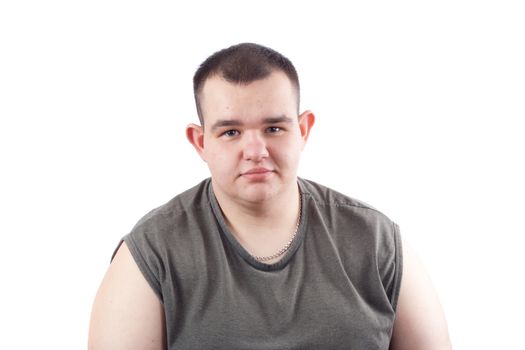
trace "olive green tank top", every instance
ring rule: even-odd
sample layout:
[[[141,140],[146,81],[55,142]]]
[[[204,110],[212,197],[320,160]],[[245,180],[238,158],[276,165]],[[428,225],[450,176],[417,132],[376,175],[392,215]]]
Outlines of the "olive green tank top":
[[[275,264],[265,264],[254,259],[238,242],[229,230],[213,192],[211,180],[207,179],[144,216],[123,239],[144,276],[162,303],[165,310],[167,342],[169,349],[367,349],[388,349],[394,320],[402,273],[402,250],[398,227],[384,215],[365,204],[310,181],[297,179],[302,196],[302,214],[296,237],[286,254]]]

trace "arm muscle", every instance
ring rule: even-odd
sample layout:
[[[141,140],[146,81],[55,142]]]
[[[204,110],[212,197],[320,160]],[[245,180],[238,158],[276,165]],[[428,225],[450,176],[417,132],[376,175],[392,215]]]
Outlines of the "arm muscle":
[[[88,348],[91,350],[108,349],[116,350],[121,349],[165,349],[165,326],[163,306],[143,276],[131,255],[126,244],[122,243],[103,280],[95,299],[91,317]]]
[[[404,244],[404,251],[403,276],[390,349],[393,350],[415,350],[419,349],[434,350],[450,350],[451,346],[444,314],[441,307],[439,300],[430,280],[423,268],[419,260],[411,249]]]

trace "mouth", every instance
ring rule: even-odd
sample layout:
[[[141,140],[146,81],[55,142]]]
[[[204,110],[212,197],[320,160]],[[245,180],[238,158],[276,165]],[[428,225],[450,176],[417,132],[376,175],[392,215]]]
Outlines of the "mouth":
[[[264,168],[253,168],[241,174],[244,175],[257,175],[264,174],[272,172],[271,170]]]
[[[241,173],[241,177],[254,181],[259,181],[264,180],[275,171],[268,169],[258,167],[260,168],[253,168],[248,170],[248,171]]]

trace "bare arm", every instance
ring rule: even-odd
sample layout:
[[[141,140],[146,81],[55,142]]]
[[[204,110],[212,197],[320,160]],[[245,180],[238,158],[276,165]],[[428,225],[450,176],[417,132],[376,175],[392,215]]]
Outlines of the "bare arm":
[[[452,349],[444,314],[438,298],[430,280],[421,263],[410,247],[404,244],[403,252],[404,257],[403,270],[403,275],[392,339],[390,347],[391,350],[417,350],[421,349],[430,350],[447,350]]]
[[[153,350],[166,348],[164,315],[163,306],[143,276],[131,255],[126,244],[122,243],[105,276],[95,299],[91,317],[88,349],[93,350],[145,349]]]

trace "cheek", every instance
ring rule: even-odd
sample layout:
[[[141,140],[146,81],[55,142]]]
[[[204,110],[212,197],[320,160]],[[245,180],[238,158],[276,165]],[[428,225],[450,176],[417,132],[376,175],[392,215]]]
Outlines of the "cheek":
[[[283,168],[292,168],[296,167],[297,163],[298,163],[301,151],[300,145],[295,142],[290,141],[284,142],[274,145],[273,150],[274,150],[273,155],[274,160]]]
[[[211,147],[215,151],[206,152],[206,160],[211,171],[216,174],[227,173],[231,173],[233,167],[236,165],[234,153],[232,150],[224,149],[219,149]]]

